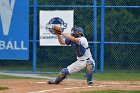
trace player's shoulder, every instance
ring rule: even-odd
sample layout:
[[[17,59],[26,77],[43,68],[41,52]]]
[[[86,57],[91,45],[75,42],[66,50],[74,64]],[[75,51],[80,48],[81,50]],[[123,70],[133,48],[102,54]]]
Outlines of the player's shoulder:
[[[80,40],[88,40],[84,37],[79,37]]]
[[[79,38],[80,44],[86,44],[87,43],[87,39],[85,37],[81,37]]]

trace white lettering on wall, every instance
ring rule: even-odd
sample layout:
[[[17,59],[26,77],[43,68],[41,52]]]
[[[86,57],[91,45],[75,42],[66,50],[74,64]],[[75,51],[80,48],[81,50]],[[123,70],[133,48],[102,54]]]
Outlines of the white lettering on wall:
[[[24,41],[16,42],[18,41],[8,41],[7,43],[4,41],[0,41],[0,50],[27,50],[29,48],[25,47]]]

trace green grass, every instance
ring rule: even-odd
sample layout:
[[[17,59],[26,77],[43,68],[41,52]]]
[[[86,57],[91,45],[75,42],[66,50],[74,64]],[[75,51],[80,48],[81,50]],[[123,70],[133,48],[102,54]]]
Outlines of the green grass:
[[[119,90],[103,90],[101,91],[96,91],[84,92],[72,92],[75,93],[140,93],[140,91],[131,91]]]
[[[129,81],[133,80],[137,80],[136,81],[138,80],[139,82],[140,78],[140,73],[106,73],[102,74],[96,73],[98,74],[93,74],[93,78],[96,80],[128,80],[126,81],[131,80]],[[84,73],[74,73],[76,74],[69,75],[68,78],[81,79],[85,79],[85,75],[87,74]],[[47,76],[53,76],[53,77],[58,75],[56,74],[47,74]]]
[[[26,77],[14,76],[4,75],[0,75],[0,79],[42,79],[40,78],[36,78]]]
[[[140,73],[108,73],[104,74],[95,74],[94,77],[96,80],[140,80]]]
[[[0,90],[5,90],[10,89],[8,87],[4,87],[0,86]]]
[[[106,73],[102,74],[96,73],[98,74],[93,74],[93,79],[96,80],[107,80],[105,81],[110,80],[121,80],[132,81],[136,80],[134,81],[139,81],[140,79],[140,73]],[[0,79],[38,79],[36,78],[26,77],[12,76],[4,75],[0,75]],[[85,75],[87,74],[84,73],[74,73],[76,74],[69,75],[68,78],[79,79],[85,79]],[[45,74],[46,76],[50,76],[55,77],[58,75],[56,74]]]

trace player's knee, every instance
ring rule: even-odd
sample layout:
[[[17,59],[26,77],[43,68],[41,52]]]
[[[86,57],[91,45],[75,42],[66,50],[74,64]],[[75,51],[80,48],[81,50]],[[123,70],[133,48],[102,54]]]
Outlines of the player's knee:
[[[66,68],[64,68],[60,71],[59,76],[62,77],[66,77],[69,73],[68,69]]]
[[[61,71],[61,73],[65,74],[63,75],[68,75],[69,73],[68,69],[67,68],[63,68]]]
[[[93,72],[93,68],[94,64],[93,66],[93,61],[89,60],[88,62],[87,60],[86,66],[86,70],[87,68],[88,72]]]

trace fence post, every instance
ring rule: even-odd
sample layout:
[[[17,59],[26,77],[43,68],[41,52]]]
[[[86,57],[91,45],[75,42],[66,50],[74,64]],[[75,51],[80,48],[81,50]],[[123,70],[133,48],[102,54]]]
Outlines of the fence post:
[[[33,39],[33,72],[36,72],[36,38],[37,26],[36,28],[37,24],[37,0],[34,0],[34,26]]]
[[[100,62],[101,60],[100,65],[100,72],[103,73],[104,71],[104,24],[105,18],[104,20],[105,16],[105,0],[101,0],[101,44],[100,57]]]
[[[94,47],[93,51],[94,55],[94,59],[96,64],[95,65],[95,70],[94,71],[96,74],[97,70],[97,42],[96,44],[97,40],[97,4],[96,6],[97,0],[92,1],[94,2],[94,8],[93,6],[94,10],[94,15],[93,13],[94,17],[94,20],[93,18],[94,22],[93,25],[94,23],[94,31],[93,29],[94,37],[93,39],[94,43]]]

